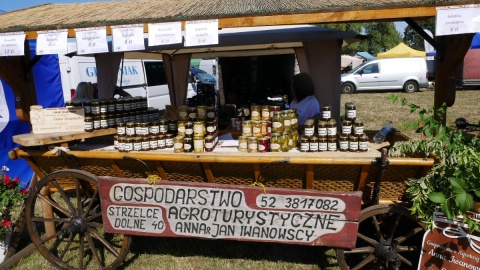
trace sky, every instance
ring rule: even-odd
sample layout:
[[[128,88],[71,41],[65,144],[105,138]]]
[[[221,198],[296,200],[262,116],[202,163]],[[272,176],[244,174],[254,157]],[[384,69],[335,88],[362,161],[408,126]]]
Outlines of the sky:
[[[5,1],[6,0],[0,2],[0,10],[7,11],[11,11],[29,7],[34,6],[40,5],[48,3],[71,3],[90,2],[109,1],[107,0],[9,0]],[[403,35],[404,30],[407,25],[405,22],[396,22],[395,25],[396,29]]]

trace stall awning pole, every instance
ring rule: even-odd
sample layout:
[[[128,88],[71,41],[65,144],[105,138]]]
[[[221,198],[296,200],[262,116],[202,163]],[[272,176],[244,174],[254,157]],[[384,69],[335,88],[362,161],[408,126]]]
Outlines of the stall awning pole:
[[[95,56],[97,71],[98,97],[101,98],[109,99],[113,97],[116,84],[121,60],[123,56],[123,53],[104,53],[100,54],[96,54]]]
[[[190,64],[191,54],[173,55],[163,54],[163,58],[167,80],[169,88],[170,100],[172,106],[177,107],[186,104],[187,91],[189,70]]]

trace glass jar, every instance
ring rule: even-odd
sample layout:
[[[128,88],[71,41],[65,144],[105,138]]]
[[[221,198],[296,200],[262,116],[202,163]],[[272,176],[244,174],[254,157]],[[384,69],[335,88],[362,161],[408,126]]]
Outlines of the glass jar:
[[[185,136],[185,123],[187,122],[181,121],[180,120],[177,124],[177,135],[180,136]]]
[[[242,136],[248,137],[252,136],[252,121],[248,121],[248,120],[246,121],[242,121]]]
[[[166,147],[166,136],[164,135],[157,135],[157,139],[158,149],[165,149]]]
[[[327,136],[318,136],[318,151],[320,152],[324,152],[328,150],[328,147]]]
[[[93,116],[93,126],[94,130],[99,130],[101,129],[100,116]]]
[[[263,136],[262,133],[262,122],[260,121],[253,120],[251,121],[252,125],[252,134],[253,136],[258,138]]]
[[[331,119],[327,122],[326,126],[327,128],[327,136],[336,136],[337,134],[337,124],[335,119]]]
[[[93,132],[94,130],[93,121],[93,117],[91,116],[85,116],[84,119],[84,131],[87,132]]]
[[[203,136],[197,136],[193,138],[193,152],[198,153],[204,152],[204,140]]]
[[[359,151],[359,140],[358,136],[354,135],[350,135],[349,138],[349,151],[351,152],[355,152]]]
[[[270,106],[268,105],[262,105],[261,108],[261,120],[267,121],[270,120]]]
[[[272,121],[272,133],[281,133],[284,131],[284,127],[283,125],[284,121],[282,115],[280,111],[274,111]]]
[[[135,136],[135,122],[128,122],[127,124],[126,122],[126,126],[125,133],[126,131],[126,136],[132,137]]]
[[[362,121],[358,119],[356,119],[353,123],[353,134],[358,136],[363,134],[364,130],[364,125]]]
[[[175,119],[170,119],[168,122],[168,133],[169,133],[173,134],[177,132],[178,126],[178,121]]]
[[[291,119],[288,110],[282,110],[281,113],[283,120],[284,131],[288,131],[291,130]]]
[[[354,121],[356,118],[356,107],[353,103],[349,102],[348,102],[346,103],[345,104],[345,119],[348,120]]]
[[[203,121],[195,121],[193,124],[193,137],[201,137],[203,138],[205,134],[205,122]]]
[[[92,115],[91,102],[91,101],[87,99],[83,101],[83,106],[85,115]]]
[[[322,108],[322,120],[327,121],[331,119],[331,106],[329,105],[324,105]]]
[[[179,109],[179,120],[184,121],[188,121],[189,119],[188,113],[189,109],[189,107],[187,106],[180,106]]]
[[[160,133],[160,125],[159,121],[155,121],[155,120],[151,122],[149,126],[149,134],[154,135],[159,135]]]
[[[343,152],[347,152],[349,149],[349,138],[347,134],[339,134],[338,138],[339,150],[339,151]]]
[[[262,128],[261,127],[262,131],[261,132],[263,136],[270,136],[271,132],[272,134],[271,127],[271,121],[266,121],[262,120],[261,122]]]
[[[317,135],[320,136],[327,136],[327,121],[320,120],[319,122],[318,120],[317,129]]]
[[[252,136],[250,137],[248,137],[248,153],[253,153],[258,152],[258,147],[257,138]]]
[[[192,121],[196,121],[197,119],[197,108],[192,106],[188,108],[188,115],[189,119],[187,120]]]
[[[116,108],[115,109],[117,113],[123,113],[124,111],[124,99],[122,98],[118,99],[117,99],[115,103]]]
[[[124,123],[123,118],[123,113],[116,113],[115,116],[115,124],[117,125],[121,123],[123,124]]]
[[[352,132],[352,121],[348,120],[343,120],[341,124],[341,129],[342,127],[341,132],[343,134],[350,135]]]
[[[205,152],[212,152],[214,149],[215,144],[214,143],[214,137],[212,136],[206,136],[205,139]]]
[[[169,134],[165,135],[165,142],[166,148],[173,148],[174,146],[174,135],[172,134]]]
[[[147,97],[141,97],[141,108],[143,109],[147,109],[148,107],[148,101]]]
[[[124,148],[125,146],[125,141],[126,137],[118,137],[117,135],[118,139],[118,143],[117,150],[120,152],[125,152]]]
[[[205,123],[206,133],[207,135],[211,135],[211,136],[216,134],[216,125],[215,121],[208,121]]]
[[[214,106],[211,106],[207,107],[207,118],[208,120],[212,120],[216,118],[216,111]]]
[[[300,152],[309,152],[310,147],[309,142],[309,137],[307,136],[302,136],[300,140]]]
[[[142,136],[142,145],[141,150],[144,151],[149,151],[150,149],[150,136],[146,135],[148,136]]]
[[[116,128],[116,124],[115,117],[116,119],[116,115],[115,113],[113,114],[109,114],[107,117],[107,122],[108,128]]]
[[[270,152],[281,152],[281,134],[279,133],[273,133],[271,134],[270,143]]]
[[[318,152],[319,150],[319,142],[318,137],[314,136],[312,136],[311,138],[310,136],[309,143],[309,152]]]
[[[251,116],[251,120],[256,121],[262,120],[261,119],[261,110],[259,105],[251,105],[251,111],[250,109]]]
[[[202,121],[206,120],[207,116],[207,106],[197,106],[197,119]]]
[[[183,141],[183,144],[184,152],[190,153],[188,152],[193,152],[193,138],[191,137],[185,137]]]
[[[99,115],[100,115],[100,100],[93,100],[91,101],[91,105],[92,115],[96,116]]]
[[[148,136],[149,134],[149,127],[150,123],[146,122],[140,122],[140,134],[136,134],[142,136]]]
[[[364,133],[359,136],[359,151],[362,152],[367,152],[368,150],[368,136]]]
[[[274,114],[274,112],[278,112],[281,111],[281,107],[279,106],[270,106],[270,119],[272,119]]]
[[[142,137],[136,136],[133,139],[133,151],[141,151],[142,149]]]
[[[327,151],[337,151],[337,137],[335,136],[327,136]]]
[[[175,136],[177,137],[173,138],[173,143],[174,153],[183,153],[184,151],[184,137],[180,136]]]
[[[107,102],[107,110],[108,114],[114,114],[116,111],[116,103],[115,99],[108,99]]]
[[[129,152],[133,150],[133,137],[128,137],[124,139],[124,152]]]
[[[164,135],[168,133],[168,120],[163,118],[161,119],[159,119],[158,122],[159,134],[160,134]]]
[[[310,137],[314,135],[314,119],[310,118],[307,118],[304,125],[304,136]]]
[[[189,122],[185,122],[185,137],[189,137],[189,138],[193,137],[193,122],[187,121]]]
[[[238,151],[241,152],[248,152],[248,141],[247,137],[243,136],[239,136],[238,139]]]
[[[291,127],[294,130],[298,130],[298,119],[297,110],[295,109],[290,109],[288,110],[290,119]]]
[[[150,140],[149,142],[150,146],[150,150],[155,150],[159,149],[158,144],[158,136],[156,135],[151,135],[149,136]]]
[[[148,113],[148,120],[146,121],[152,122],[157,120],[159,119],[155,117],[155,111],[156,109],[152,107],[149,107],[147,111]]]
[[[105,99],[101,99],[100,102],[100,114],[104,114],[108,113],[108,101]]]
[[[124,112],[130,113],[132,110],[133,112],[132,107],[132,98],[130,97],[128,97],[124,99],[123,108],[124,106]]]
[[[288,152],[289,150],[289,141],[290,137],[288,132],[283,132],[281,135],[281,151],[284,152]]]
[[[267,137],[261,137],[257,139],[258,149],[257,147],[258,152],[262,153],[269,152],[269,138]]]

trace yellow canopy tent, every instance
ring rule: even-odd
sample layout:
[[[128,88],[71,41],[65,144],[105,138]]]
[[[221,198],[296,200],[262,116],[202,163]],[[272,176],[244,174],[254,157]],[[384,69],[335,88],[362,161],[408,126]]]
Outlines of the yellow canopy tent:
[[[426,57],[426,52],[424,51],[419,51],[411,48],[402,42],[398,45],[390,50],[382,53],[377,53],[377,58],[383,58],[402,57]]]

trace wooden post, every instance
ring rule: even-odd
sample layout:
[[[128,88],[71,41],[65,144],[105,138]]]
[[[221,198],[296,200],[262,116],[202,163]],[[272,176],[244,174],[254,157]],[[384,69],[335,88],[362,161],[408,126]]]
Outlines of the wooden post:
[[[47,203],[43,201],[42,202],[42,207],[44,215],[44,218],[48,219],[49,218],[53,218],[53,210],[51,206]],[[45,232],[47,237],[51,236],[55,234],[55,226],[53,222],[45,222]],[[44,196],[50,196],[50,188],[46,186],[41,189],[40,194]]]

